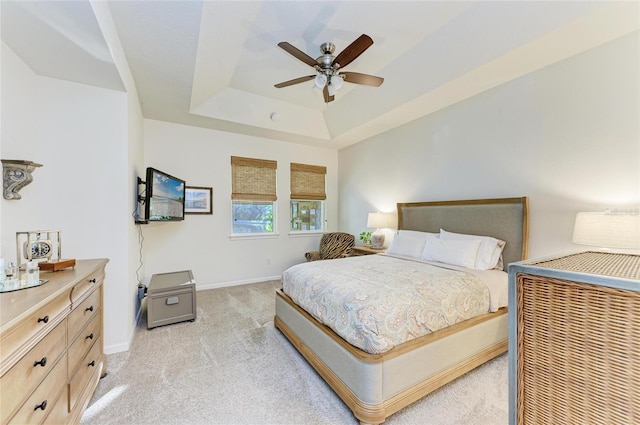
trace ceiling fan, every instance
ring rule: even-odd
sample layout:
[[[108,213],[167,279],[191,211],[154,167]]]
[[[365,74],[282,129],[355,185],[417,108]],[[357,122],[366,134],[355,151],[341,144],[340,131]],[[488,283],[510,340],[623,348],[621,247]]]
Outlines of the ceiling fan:
[[[316,70],[317,74],[302,77],[276,84],[275,88],[282,88],[315,79],[315,89],[322,91],[326,103],[333,101],[335,93],[341,88],[344,82],[378,87],[383,83],[384,79],[380,77],[354,72],[342,72],[341,69],[345,67],[358,57],[373,44],[373,40],[368,36],[364,34],[359,37],[334,58],[335,45],[330,42],[323,43],[320,47],[322,55],[316,59],[314,59],[287,42],[281,42],[277,45],[293,56]]]

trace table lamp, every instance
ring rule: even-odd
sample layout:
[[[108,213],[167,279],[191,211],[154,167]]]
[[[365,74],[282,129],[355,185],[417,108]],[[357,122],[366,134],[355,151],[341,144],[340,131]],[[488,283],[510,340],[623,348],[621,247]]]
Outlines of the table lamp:
[[[368,213],[367,227],[372,228],[376,228],[376,231],[372,233],[371,237],[372,249],[382,249],[385,241],[385,236],[381,229],[393,227],[394,215],[387,213]]]
[[[609,248],[634,249],[640,249],[640,213],[636,212],[578,212],[576,218],[573,235],[573,242],[577,244]]]

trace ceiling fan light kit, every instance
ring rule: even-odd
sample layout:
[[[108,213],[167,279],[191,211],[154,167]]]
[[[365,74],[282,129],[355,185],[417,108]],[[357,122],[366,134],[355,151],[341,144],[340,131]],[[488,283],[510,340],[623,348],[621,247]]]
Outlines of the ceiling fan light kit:
[[[314,90],[323,92],[325,103],[333,101],[336,93],[342,87],[344,82],[377,87],[381,85],[384,80],[383,78],[361,73],[348,72],[340,73],[340,69],[348,65],[373,44],[373,40],[364,33],[334,58],[335,45],[330,42],[323,43],[320,47],[322,55],[316,59],[314,59],[287,42],[282,42],[277,45],[299,60],[312,67],[316,70],[317,74],[299,78],[275,84],[276,89],[286,87],[314,79]]]
[[[328,79],[326,75],[324,74],[318,74],[315,79],[315,87],[321,89],[323,89],[324,88],[326,84]]]

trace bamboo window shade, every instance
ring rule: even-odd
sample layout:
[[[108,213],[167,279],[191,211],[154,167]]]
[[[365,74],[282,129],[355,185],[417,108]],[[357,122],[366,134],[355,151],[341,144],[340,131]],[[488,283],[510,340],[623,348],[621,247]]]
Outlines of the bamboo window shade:
[[[326,168],[327,167],[295,163],[291,163],[290,176],[291,181],[290,194],[291,199],[302,200],[326,200],[325,182]]]
[[[273,201],[277,200],[276,189],[276,179],[277,161],[247,158],[231,156],[232,176],[232,200],[267,201]]]

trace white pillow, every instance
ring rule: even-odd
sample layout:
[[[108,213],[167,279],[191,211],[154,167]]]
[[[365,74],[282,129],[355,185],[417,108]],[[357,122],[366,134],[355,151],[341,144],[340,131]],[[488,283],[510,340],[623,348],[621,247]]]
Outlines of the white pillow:
[[[397,234],[402,234],[407,236],[411,236],[426,239],[424,238],[433,237],[439,237],[439,233],[434,233],[418,231],[410,230],[398,230]]]
[[[440,238],[447,240],[476,240],[480,241],[480,246],[474,268],[482,270],[487,270],[496,268],[503,250],[506,244],[504,241],[488,236],[481,236],[448,232],[444,229],[440,229]]]
[[[469,268],[474,268],[481,241],[479,240],[447,240],[436,238],[425,239],[425,244],[422,256],[422,259],[429,261],[434,261],[453,265],[457,265]]]
[[[406,256],[414,258],[421,258],[425,243],[425,238],[403,233],[397,233],[395,236],[386,252],[388,254],[392,254]]]

